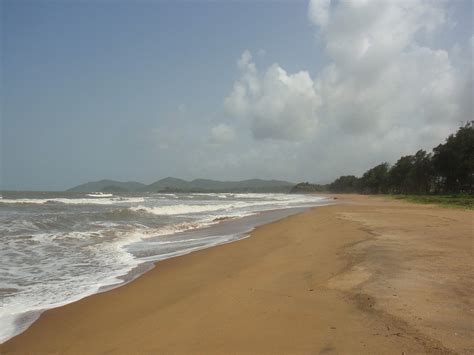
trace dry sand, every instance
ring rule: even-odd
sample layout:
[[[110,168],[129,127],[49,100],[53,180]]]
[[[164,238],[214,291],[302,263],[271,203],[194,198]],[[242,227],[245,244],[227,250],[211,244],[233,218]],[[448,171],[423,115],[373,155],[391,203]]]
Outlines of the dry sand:
[[[338,196],[339,205],[318,208],[257,228],[251,238],[158,263],[155,269],[129,284],[112,291],[92,296],[75,303],[46,312],[24,333],[1,345],[0,352],[76,354],[103,353],[200,353],[270,353],[355,354],[474,353],[474,340],[473,212],[360,196]]]

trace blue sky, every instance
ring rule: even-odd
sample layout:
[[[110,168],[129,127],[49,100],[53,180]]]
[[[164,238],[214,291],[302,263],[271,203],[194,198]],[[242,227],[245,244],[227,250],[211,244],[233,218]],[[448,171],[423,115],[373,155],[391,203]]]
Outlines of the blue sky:
[[[333,1],[329,8],[320,7],[320,0],[310,6],[306,1],[271,2],[117,1],[3,1],[2,6],[2,90],[2,183],[4,189],[64,189],[86,181],[105,178],[151,182],[163,177],[238,179],[258,177],[325,182],[342,173],[360,173],[379,160],[390,160],[418,148],[430,148],[462,121],[466,111],[463,95],[455,87],[465,87],[472,95],[471,2],[434,3],[428,14],[422,6],[418,17],[404,21],[400,31],[407,34],[398,47],[389,48],[377,37],[386,30],[388,38],[392,35],[390,21],[397,20],[398,10],[378,8],[379,14],[387,13],[387,21],[366,27],[344,32],[343,16],[353,19],[372,13],[368,7],[345,6]],[[360,96],[359,92],[377,93],[379,84],[390,76],[388,70],[367,74],[367,68],[377,68],[377,60],[386,64],[390,55],[393,70],[410,71],[430,85],[415,90],[421,94],[408,103],[402,96],[397,104],[407,110],[392,108],[379,112]],[[355,65],[344,60],[361,52],[340,51],[333,43],[358,43],[362,36],[374,43]],[[444,105],[432,111],[443,112],[443,118],[426,112],[437,101]],[[329,12],[329,23],[320,23],[315,13]],[[391,90],[415,86],[408,77]],[[399,118],[401,114],[416,117],[417,125]],[[420,57],[431,69],[413,67]],[[375,94],[374,101],[383,108],[386,98]],[[329,79],[331,69],[338,73],[338,80]],[[426,21],[426,26],[413,27],[421,21]],[[355,163],[361,152],[366,157]]]

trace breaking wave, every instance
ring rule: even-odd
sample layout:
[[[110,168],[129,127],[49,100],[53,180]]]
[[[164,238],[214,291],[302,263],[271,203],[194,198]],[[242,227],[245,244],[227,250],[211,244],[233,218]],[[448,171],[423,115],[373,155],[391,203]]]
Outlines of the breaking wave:
[[[129,210],[137,212],[144,212],[157,215],[180,215],[192,213],[212,212],[222,210],[226,210],[236,206],[233,204],[204,205],[197,205],[181,204],[176,205],[164,206],[150,207],[144,206],[130,207]]]
[[[100,205],[108,205],[128,203],[141,203],[146,200],[142,197],[123,197],[109,198],[101,197],[99,198],[60,198],[42,199],[38,198],[32,199],[0,199],[0,204],[60,204],[83,205],[91,205],[95,204]]]

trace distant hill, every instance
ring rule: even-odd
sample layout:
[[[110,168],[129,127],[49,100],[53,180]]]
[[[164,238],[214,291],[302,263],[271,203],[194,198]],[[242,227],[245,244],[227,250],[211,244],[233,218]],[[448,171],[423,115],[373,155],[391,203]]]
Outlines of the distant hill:
[[[167,178],[162,179],[144,187],[141,191],[150,191],[154,192],[163,190],[176,189],[186,189],[188,186],[189,182],[186,181],[181,179],[171,177],[167,177]]]
[[[295,184],[286,181],[253,179],[241,181],[221,181],[206,179],[197,179],[190,181],[168,177],[147,186],[143,191],[159,192],[159,191],[182,192],[264,192],[289,192],[294,185]]]
[[[168,177],[157,181],[149,185],[142,184],[137,182],[121,182],[109,180],[104,180],[82,184],[67,191],[80,192],[135,192],[139,191],[144,192],[289,192],[295,184],[287,181],[253,179],[241,181],[221,181],[205,179],[197,179],[189,181],[172,177]]]
[[[122,182],[110,180],[102,180],[94,182],[89,182],[72,188],[66,191],[75,192],[129,192],[138,191],[144,189],[147,185],[137,182],[132,181],[128,182]]]

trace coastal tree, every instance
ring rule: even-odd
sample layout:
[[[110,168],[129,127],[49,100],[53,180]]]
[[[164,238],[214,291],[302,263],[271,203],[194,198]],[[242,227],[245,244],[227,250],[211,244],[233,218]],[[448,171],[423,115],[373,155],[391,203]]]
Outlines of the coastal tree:
[[[432,184],[434,177],[434,172],[432,159],[430,154],[423,150],[419,150],[413,157],[413,165],[411,170],[409,174],[409,178],[410,184],[412,188],[412,193],[418,193],[425,194],[431,191]]]
[[[299,183],[292,188],[290,192],[291,193],[309,193],[322,192],[327,190],[327,188],[325,185],[313,184],[312,184],[308,182],[301,182],[303,183]]]
[[[439,145],[433,149],[433,165],[438,178],[439,185],[442,190],[450,193],[463,192],[472,193],[474,189],[474,120],[467,123],[456,132],[447,138],[445,143]]]
[[[385,162],[378,165],[364,173],[361,179],[361,188],[362,192],[370,193],[374,194],[383,193],[388,193],[389,185],[389,164]]]
[[[390,168],[388,163],[382,163],[368,170],[359,178],[353,175],[340,176],[330,184],[325,186],[304,183],[293,191],[307,192],[314,191],[314,185],[323,188],[328,187],[331,192],[347,193],[356,192],[375,194],[381,193],[410,194],[451,193],[474,193],[474,121],[470,121],[458,129],[456,133],[449,136],[446,141],[433,149],[433,153],[429,153],[423,150],[419,150],[413,155],[403,156]]]
[[[400,158],[389,171],[389,177],[390,191],[395,194],[426,193],[430,192],[433,179],[433,168],[430,154],[423,150],[419,150],[415,155],[408,155]]]
[[[351,193],[358,192],[359,190],[359,178],[353,175],[349,175],[345,176],[342,176],[338,178],[328,186],[331,192],[346,193]]]
[[[394,165],[390,170],[389,175],[389,182],[392,192],[398,194],[403,193],[408,193],[411,191],[409,177],[414,165],[414,158],[411,154],[400,158]]]

